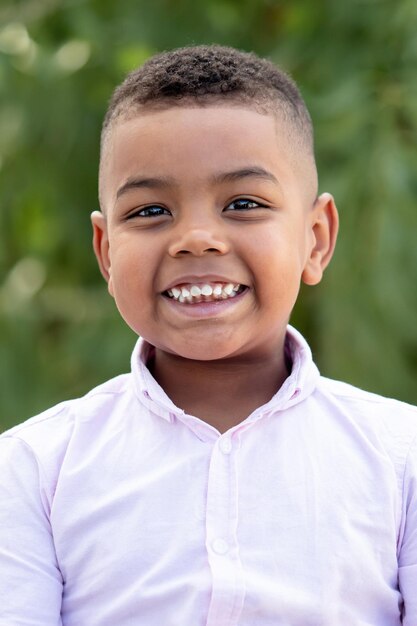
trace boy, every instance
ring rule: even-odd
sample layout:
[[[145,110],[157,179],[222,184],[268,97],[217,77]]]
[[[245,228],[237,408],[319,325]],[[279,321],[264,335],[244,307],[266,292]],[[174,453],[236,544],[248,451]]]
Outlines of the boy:
[[[162,626],[232,626],[417,625],[417,412],[411,407],[320,377],[304,339],[287,324],[301,283],[317,284],[332,256],[337,232],[337,213],[331,194],[318,194],[310,118],[295,84],[271,63],[225,47],[184,48],[156,56],[128,77],[113,95],[103,128],[100,173],[100,212],[93,212],[94,248],[101,270],[123,318],[141,338],[132,355],[132,372],[108,382],[78,400],[63,403],[4,434],[1,440],[0,626]]]

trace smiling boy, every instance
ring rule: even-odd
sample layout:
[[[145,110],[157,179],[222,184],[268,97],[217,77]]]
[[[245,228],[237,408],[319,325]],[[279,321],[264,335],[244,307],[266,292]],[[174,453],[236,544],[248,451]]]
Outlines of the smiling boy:
[[[300,278],[311,284],[320,281],[323,266],[329,261],[336,234],[337,222],[336,210],[329,194],[316,198],[314,162],[308,154],[296,169],[291,158],[291,139],[279,115],[265,114],[225,99],[200,106],[192,102],[155,110],[152,106],[119,124],[111,132],[101,173],[101,199],[103,212],[93,214],[95,250],[103,273],[124,319],[136,333],[156,346],[153,367],[155,377],[176,405],[225,431],[247,417],[254,409],[268,401],[288,375],[283,348],[288,320],[299,290]],[[179,291],[186,293],[184,303]]]
[[[181,49],[156,56],[130,75],[113,95],[103,128],[100,173],[100,212],[93,212],[94,248],[102,274],[123,318],[141,338],[132,354],[132,372],[98,387],[83,398],[61,404],[4,434],[1,441],[0,625],[78,626],[171,625],[311,626],[337,624],[386,626],[417,625],[417,415],[414,408],[320,377],[306,342],[288,323],[301,283],[317,284],[331,258],[337,236],[337,212],[331,194],[318,194],[310,118],[295,84],[268,61],[218,45]]]

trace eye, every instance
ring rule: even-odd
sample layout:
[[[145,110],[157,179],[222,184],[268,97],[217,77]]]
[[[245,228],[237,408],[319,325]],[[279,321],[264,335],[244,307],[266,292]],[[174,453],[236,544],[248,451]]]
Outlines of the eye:
[[[258,202],[247,198],[240,198],[231,202],[224,210],[241,211],[245,211],[262,207],[265,206]]]
[[[166,215],[170,215],[170,212],[166,208],[156,205],[150,205],[134,212],[127,216],[127,220],[136,217],[146,217],[144,218],[153,217],[158,217]]]

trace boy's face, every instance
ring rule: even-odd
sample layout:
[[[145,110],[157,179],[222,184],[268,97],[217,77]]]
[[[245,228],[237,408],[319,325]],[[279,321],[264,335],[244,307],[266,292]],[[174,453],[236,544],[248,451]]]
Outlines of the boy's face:
[[[337,229],[337,215],[331,195],[325,193],[316,200],[312,186],[304,181],[314,181],[314,167],[306,155],[302,154],[297,167],[287,131],[277,117],[234,106],[219,105],[201,108],[175,107],[157,111],[148,110],[128,121],[116,122],[108,140],[101,173],[102,213],[93,213],[94,247],[103,273],[122,316],[133,330],[159,349],[185,358],[201,360],[262,358],[282,350],[286,326],[302,280],[310,284],[318,283],[332,253]]]

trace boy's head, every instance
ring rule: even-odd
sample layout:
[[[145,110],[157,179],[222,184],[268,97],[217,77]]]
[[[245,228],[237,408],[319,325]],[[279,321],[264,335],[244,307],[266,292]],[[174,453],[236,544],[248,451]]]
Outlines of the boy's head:
[[[102,212],[93,213],[94,246],[100,267],[124,320],[139,334],[162,351],[191,359],[262,358],[265,353],[276,353],[282,348],[286,326],[302,280],[310,285],[319,282],[333,251],[337,228],[337,214],[330,194],[318,196],[311,119],[296,86],[288,77],[269,62],[252,55],[216,45],[179,49],[154,57],[128,76],[113,96],[103,126],[100,172],[100,197]]]
[[[105,159],[108,138],[114,125],[137,115],[144,110],[191,106],[232,105],[251,108],[263,113],[269,113],[279,117],[291,139],[291,147],[297,154],[297,160],[305,165],[304,175],[312,193],[317,193],[317,176],[315,168],[313,130],[311,118],[297,85],[290,77],[270,61],[259,57],[254,54],[218,45],[203,45],[183,48],[155,55],[136,70],[132,71],[114,93],[104,119],[101,140],[101,160]]]
[[[253,54],[222,46],[213,45],[182,48],[156,55],[128,75],[124,81],[115,91],[109,105],[103,124],[103,138],[105,138],[109,129],[116,120],[137,114],[144,107],[158,107],[185,106],[189,104],[204,106],[217,103],[234,103],[240,106],[247,106],[264,112],[280,114],[291,129],[296,131],[293,136],[294,140],[300,143],[313,154],[313,129],[311,119],[297,86],[291,78],[271,62]]]

